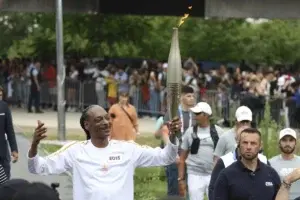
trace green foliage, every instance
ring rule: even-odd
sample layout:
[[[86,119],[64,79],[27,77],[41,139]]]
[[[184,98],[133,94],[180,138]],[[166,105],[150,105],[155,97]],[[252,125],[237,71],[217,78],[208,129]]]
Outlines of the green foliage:
[[[281,125],[276,123],[271,117],[270,107],[269,103],[266,103],[265,107],[264,116],[263,120],[261,122],[259,127],[262,134],[263,147],[265,156],[268,158],[271,158],[279,153],[278,144],[278,134],[279,130],[283,127]]]
[[[156,167],[152,168],[142,168],[136,169],[134,179],[135,186],[134,191],[135,199],[138,200],[155,200],[159,197],[162,197],[166,195],[166,190],[167,186],[165,181],[160,180],[161,171],[161,167]]]
[[[203,60],[230,61],[239,61],[243,59],[255,62],[273,63],[288,62],[293,62],[300,58],[300,20],[294,20],[287,21],[279,20],[275,20],[260,24],[251,24],[242,19],[217,19],[213,18],[208,20],[190,17],[180,28],[180,44],[182,57],[186,58],[190,56]],[[64,49],[66,55],[126,57],[133,57],[167,59],[170,46],[170,42],[172,33],[172,27],[176,26],[178,22],[178,17],[144,16],[82,15],[66,14],[64,17]],[[55,37],[55,14],[25,13],[0,13],[0,37],[0,55],[8,55],[12,57],[33,56],[54,58],[56,48]],[[2,19],[6,17],[6,21]]]

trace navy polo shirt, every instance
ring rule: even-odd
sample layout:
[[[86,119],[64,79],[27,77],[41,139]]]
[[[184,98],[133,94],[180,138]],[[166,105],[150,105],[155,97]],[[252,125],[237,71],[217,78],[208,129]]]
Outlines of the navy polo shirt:
[[[214,198],[213,200],[275,200],[276,195],[280,187],[281,183],[280,177],[275,170],[271,167],[263,163],[258,160],[258,167],[254,172],[246,168],[240,160],[238,160],[225,169],[220,173],[216,182],[215,182],[213,194]]]

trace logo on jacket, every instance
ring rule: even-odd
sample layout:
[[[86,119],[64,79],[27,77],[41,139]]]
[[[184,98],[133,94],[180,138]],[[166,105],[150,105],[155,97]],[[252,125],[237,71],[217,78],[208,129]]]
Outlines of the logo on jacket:
[[[273,186],[273,183],[271,182],[265,182],[265,185],[268,187]]]
[[[101,169],[101,171],[106,172],[108,171],[108,164],[104,163]]]

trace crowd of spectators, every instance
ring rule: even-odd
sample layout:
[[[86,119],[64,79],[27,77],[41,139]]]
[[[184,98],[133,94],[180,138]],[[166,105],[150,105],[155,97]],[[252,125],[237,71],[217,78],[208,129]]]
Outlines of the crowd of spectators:
[[[238,102],[247,105],[254,113],[258,120],[262,118],[265,102],[274,99],[281,99],[272,104],[275,121],[286,108],[291,108],[289,114],[285,114],[290,117],[289,123],[295,124],[297,121],[298,103],[300,106],[300,99],[298,96],[299,80],[298,82],[299,74],[297,70],[289,70],[284,66],[263,66],[259,65],[250,67],[242,63],[238,65],[232,66],[220,63],[208,68],[204,62],[196,62],[190,58],[183,63],[183,84],[192,87],[196,93],[198,101],[204,100],[215,106],[220,112],[225,125],[229,122],[229,110],[232,103]],[[99,59],[66,59],[66,93],[67,111],[72,112],[81,110],[84,106],[96,103],[104,107],[108,108],[117,101],[117,97],[119,92],[125,91],[129,92],[131,102],[137,109],[140,116],[144,116],[156,118],[165,112],[166,106],[166,75],[169,67],[167,63],[163,62],[148,60],[111,60],[107,59],[103,60]],[[11,104],[21,107],[27,107],[31,83],[30,76],[30,70],[37,62],[41,64],[41,68],[38,73],[41,75],[41,83],[40,100],[43,110],[50,108],[56,110],[56,97],[57,91],[56,84],[56,67],[54,61],[48,61],[24,59],[4,59],[0,61],[0,83],[5,90],[6,98]]]

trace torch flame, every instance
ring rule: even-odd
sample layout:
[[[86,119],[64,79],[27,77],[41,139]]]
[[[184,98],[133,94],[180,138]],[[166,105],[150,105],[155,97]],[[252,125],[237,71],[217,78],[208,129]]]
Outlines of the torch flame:
[[[184,14],[183,18],[182,16],[179,22],[178,27],[180,27],[184,22],[184,20],[188,18],[189,14],[185,13],[187,14]]]
[[[185,22],[185,18],[186,20],[189,16],[188,12],[187,14],[186,12],[182,18],[181,16],[179,23],[178,22],[178,27],[179,27]],[[192,6],[189,6],[188,9],[191,10],[192,8]]]

